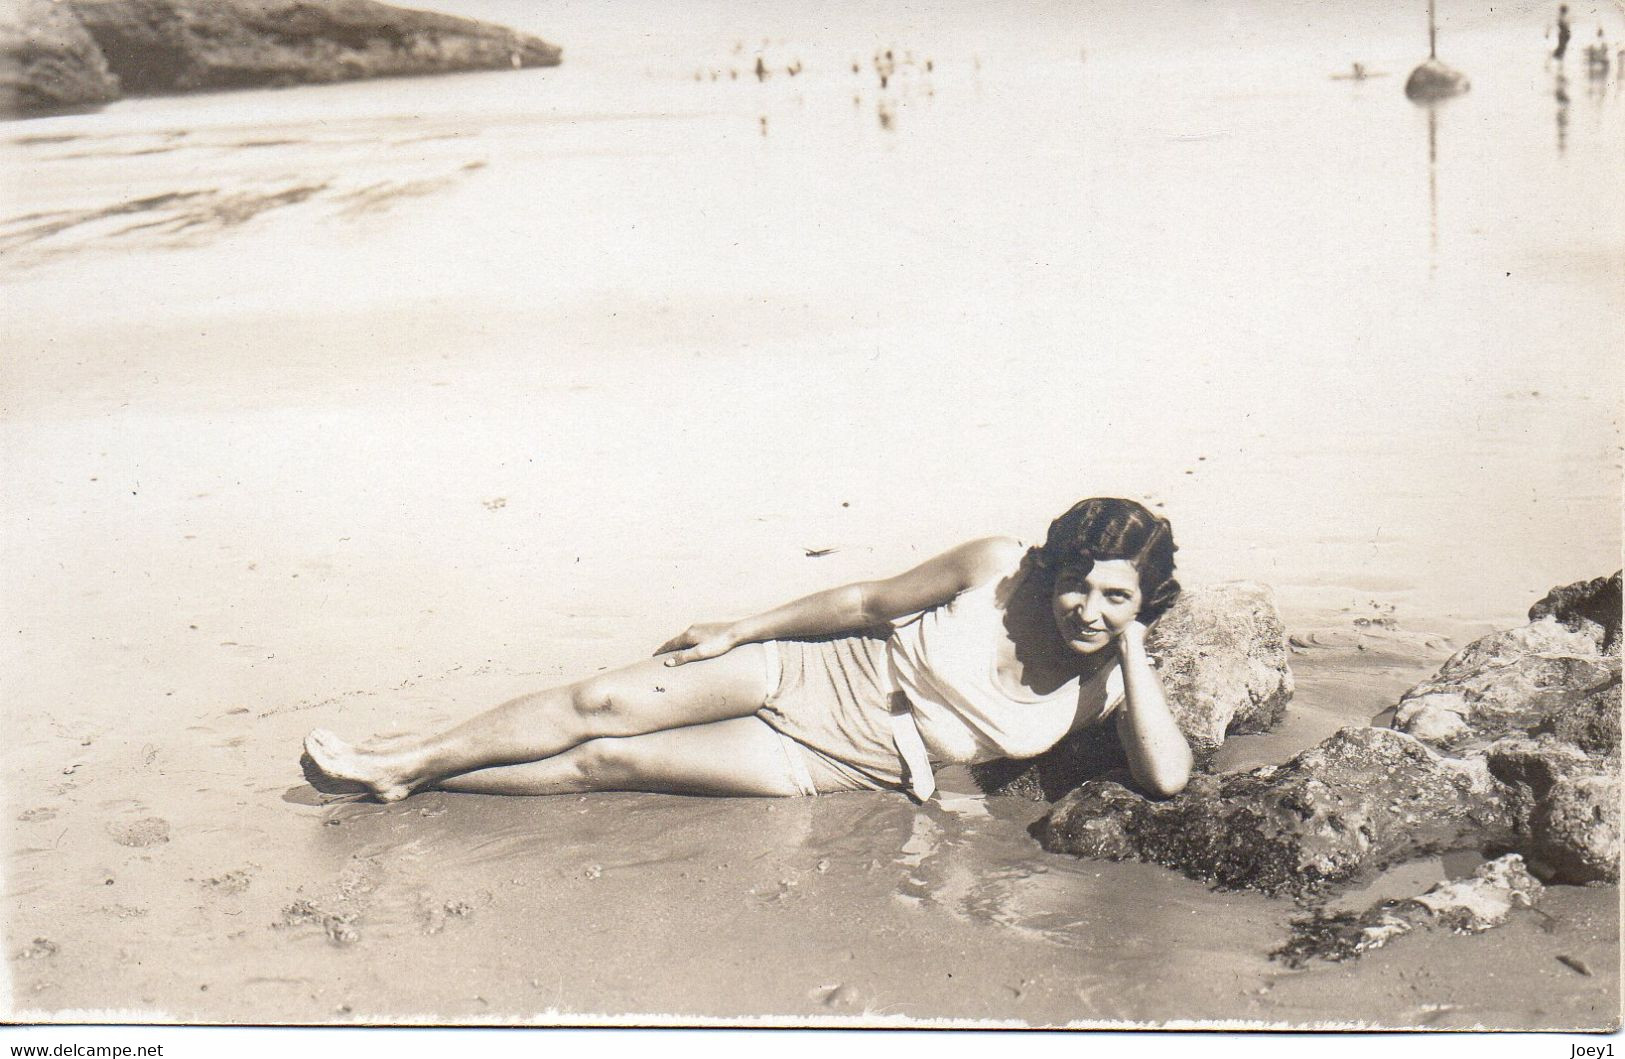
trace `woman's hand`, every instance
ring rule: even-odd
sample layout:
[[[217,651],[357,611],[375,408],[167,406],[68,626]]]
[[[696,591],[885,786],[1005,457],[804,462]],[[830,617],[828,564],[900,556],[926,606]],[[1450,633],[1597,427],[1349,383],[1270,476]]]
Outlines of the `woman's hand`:
[[[1148,627],[1137,619],[1131,621],[1124,626],[1118,637],[1118,644],[1119,650],[1125,657],[1134,652],[1143,652],[1145,646]]]
[[[677,666],[695,661],[717,657],[728,652],[741,643],[733,633],[733,625],[729,623],[697,623],[669,640],[657,650],[656,655],[667,655],[663,663],[668,666]]]

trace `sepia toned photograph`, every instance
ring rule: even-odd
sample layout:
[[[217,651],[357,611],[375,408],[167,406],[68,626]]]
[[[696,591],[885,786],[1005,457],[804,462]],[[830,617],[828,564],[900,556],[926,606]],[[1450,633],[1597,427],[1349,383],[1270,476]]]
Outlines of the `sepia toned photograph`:
[[[197,1025],[1528,1031],[1604,1034],[1620,1030],[1621,403],[1625,388],[1625,3],[1453,0],[889,0],[0,0],[0,821],[0,1020],[18,1027]]]

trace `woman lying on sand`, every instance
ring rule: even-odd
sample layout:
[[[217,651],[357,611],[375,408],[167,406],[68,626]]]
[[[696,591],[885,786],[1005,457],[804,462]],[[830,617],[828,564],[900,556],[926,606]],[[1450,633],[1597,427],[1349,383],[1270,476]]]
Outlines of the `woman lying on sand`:
[[[893,578],[832,588],[736,623],[696,624],[664,645],[654,658],[569,685],[519,697],[439,734],[356,748],[320,729],[304,741],[311,763],[328,778],[362,786],[381,801],[395,801],[419,789],[521,795],[617,790],[748,796],[792,796],[854,790],[906,790],[923,801],[933,792],[932,764],[1037,756],[1075,729],[1114,715],[1134,780],[1153,795],[1172,795],[1188,782],[1192,758],[1145,652],[1146,627],[1177,598],[1171,526],[1137,503],[1118,499],[1088,499],[1053,521],[1043,546],[1028,549],[1008,537],[966,543]]]

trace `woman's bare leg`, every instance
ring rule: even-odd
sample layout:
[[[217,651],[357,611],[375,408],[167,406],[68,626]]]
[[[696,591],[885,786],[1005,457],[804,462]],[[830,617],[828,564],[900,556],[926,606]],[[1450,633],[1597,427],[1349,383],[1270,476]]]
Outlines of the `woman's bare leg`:
[[[570,685],[522,696],[487,711],[443,733],[408,739],[375,748],[356,747],[319,728],[306,736],[305,751],[317,768],[330,778],[366,786],[379,800],[394,801],[425,785],[472,770],[537,761],[597,738],[622,738],[754,714],[770,693],[766,653],[773,645],[747,644],[718,657],[668,668],[657,657]]]
[[[511,795],[542,795],[596,791],[643,791],[661,793],[748,796],[789,796],[801,793],[790,776],[780,735],[757,717],[743,717],[623,738],[597,738],[556,756],[527,763],[482,769],[446,779],[436,785],[439,789],[460,792]]]

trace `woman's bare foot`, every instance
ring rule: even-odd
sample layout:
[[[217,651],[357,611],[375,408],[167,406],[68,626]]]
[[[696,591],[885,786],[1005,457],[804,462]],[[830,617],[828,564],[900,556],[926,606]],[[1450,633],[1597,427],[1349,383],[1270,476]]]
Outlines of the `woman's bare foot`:
[[[332,733],[322,729],[314,729],[304,739],[305,753],[320,772],[328,778],[365,787],[379,802],[392,802],[409,796],[413,786],[403,760],[397,755],[353,747]]]

